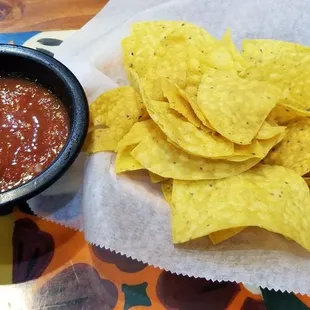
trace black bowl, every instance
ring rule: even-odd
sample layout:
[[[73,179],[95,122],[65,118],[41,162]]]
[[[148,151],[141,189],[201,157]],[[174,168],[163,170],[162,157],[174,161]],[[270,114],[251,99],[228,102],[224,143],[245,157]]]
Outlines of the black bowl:
[[[82,87],[77,79],[69,69],[53,58],[38,51],[20,46],[10,45],[0,45],[0,75],[15,75],[24,77],[37,82],[42,85],[51,90],[53,94],[59,97],[62,101],[67,109],[70,121],[70,130],[68,139],[63,149],[51,165],[37,176],[26,183],[0,194],[0,212],[6,208],[20,201],[28,199],[40,193],[54,183],[73,163],[80,151],[87,134],[88,126],[88,105],[86,97]]]

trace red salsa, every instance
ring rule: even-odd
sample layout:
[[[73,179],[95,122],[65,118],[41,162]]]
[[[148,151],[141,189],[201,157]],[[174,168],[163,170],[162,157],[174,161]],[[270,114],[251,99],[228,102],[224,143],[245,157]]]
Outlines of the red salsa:
[[[62,149],[67,139],[69,131],[69,119],[65,108],[61,101],[47,89],[31,81],[17,77],[0,77],[0,193],[18,186],[28,181],[37,175],[52,163]]]

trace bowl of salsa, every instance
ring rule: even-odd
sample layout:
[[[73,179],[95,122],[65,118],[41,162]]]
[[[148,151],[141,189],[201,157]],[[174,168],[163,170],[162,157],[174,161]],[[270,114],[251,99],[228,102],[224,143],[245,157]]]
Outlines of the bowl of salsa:
[[[77,79],[69,69],[55,59],[38,51],[16,45],[0,45],[0,180],[0,207],[9,206],[37,195],[55,182],[72,164],[81,150],[88,128],[88,103],[82,87]]]

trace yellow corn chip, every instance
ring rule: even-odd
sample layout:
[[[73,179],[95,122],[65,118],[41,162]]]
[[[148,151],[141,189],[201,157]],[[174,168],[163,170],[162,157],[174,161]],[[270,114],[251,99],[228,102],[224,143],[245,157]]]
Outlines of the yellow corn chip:
[[[261,165],[237,176],[219,180],[189,182],[174,180],[173,184],[172,205],[172,231],[174,243],[181,243],[226,229],[250,226],[257,226],[283,235],[295,241],[308,250],[310,250],[310,236],[308,232],[310,228],[310,201],[309,188],[300,176],[290,169],[278,166]]]
[[[194,25],[186,23],[182,23],[181,25],[163,37],[163,39],[159,42],[153,55],[147,62],[147,74],[155,79],[159,77],[168,78],[172,84],[173,82],[182,88],[184,88],[188,85],[194,85],[198,87],[203,72],[204,71],[198,68],[202,66],[207,56],[203,54],[207,48],[211,48],[211,46],[216,40],[204,30]],[[138,75],[141,77],[145,75],[140,74],[137,70]],[[159,100],[158,98],[150,97],[152,99]]]
[[[137,94],[141,103],[141,118],[139,119],[140,121],[145,120],[150,118],[143,104],[142,103],[142,99],[140,91],[140,84],[139,86],[140,80],[136,72],[133,70],[129,68],[126,68],[126,71],[127,77],[132,87],[133,87]],[[161,100],[163,97],[161,90],[158,90],[158,94],[154,96],[156,97],[154,98],[161,98],[157,100]],[[151,91],[154,92],[154,90]]]
[[[230,29],[227,29],[224,34],[221,40],[221,43],[224,44],[230,53],[234,62],[234,68],[237,72],[242,74],[242,73],[249,65],[247,61],[236,47],[232,39]]]
[[[270,150],[270,145],[274,146],[278,144],[278,143],[284,139],[285,133],[283,132],[269,139],[261,140],[253,140],[251,144],[249,145],[239,145],[235,144],[234,149],[234,154],[231,156],[224,156],[217,159],[225,159],[231,161],[239,162],[241,161],[245,161],[252,158],[262,159],[267,155]]]
[[[219,231],[209,234],[209,237],[211,241],[214,245],[222,242],[228,239],[233,237],[239,233],[244,230],[244,227],[238,227],[236,228],[232,228]]]
[[[253,63],[257,64],[265,62],[270,62],[274,61],[275,56],[274,54],[275,52],[282,57],[289,54],[294,56],[297,58],[299,57],[299,53],[310,53],[310,48],[296,43],[270,39],[244,39],[242,43],[242,52],[243,56],[247,59],[249,63]],[[292,67],[294,65],[292,62]]]
[[[170,108],[173,109],[182,115],[190,122],[199,128],[203,126],[203,125],[194,112],[189,102],[184,99],[180,94],[178,88],[166,79],[162,79],[162,88],[164,96],[168,99]]]
[[[214,131],[216,131],[215,130],[210,123],[205,117],[202,112],[197,102],[197,95],[192,95],[188,93],[180,88],[178,88],[180,94],[183,98],[189,102],[194,112],[203,125],[208,128]]]
[[[261,159],[252,159],[240,162],[232,162],[224,160],[215,160],[207,159],[191,155],[174,146],[174,145],[168,142],[164,134],[158,128],[152,132],[150,137],[143,139],[135,149],[130,154],[146,169],[163,177],[184,180],[192,180],[215,179],[225,178],[231,176],[241,173],[249,169],[258,163]],[[269,150],[274,145],[274,141],[270,141]]]
[[[197,91],[199,85],[203,74],[209,66],[207,57],[209,52],[212,50],[213,46],[217,44],[217,40],[204,30],[194,25],[185,23],[184,26],[176,29],[168,35],[165,38],[162,43],[163,46],[169,46],[169,53],[175,61],[177,67],[182,68],[182,71],[177,73],[184,76],[184,72],[186,73],[185,80],[186,84],[183,84],[183,78],[180,84],[171,73],[166,70],[164,71],[168,73],[166,75],[171,81],[173,80],[179,87],[187,89],[193,89],[197,90],[191,94],[196,95]]]
[[[289,168],[293,170],[300,175],[304,175],[310,171],[310,145],[309,141],[310,137],[310,119],[306,118],[289,123],[286,130],[286,135],[282,142],[277,145],[268,155],[264,160],[265,164],[280,165]]]
[[[138,162],[131,156],[131,152],[135,147],[135,145],[128,145],[130,146],[126,146],[118,151],[116,158],[115,167],[115,172],[117,173],[121,173],[127,171],[133,171],[141,169],[143,169],[139,162]]]
[[[168,203],[170,206],[172,203],[172,194],[173,180],[171,179],[170,179],[163,181],[161,184],[161,189],[165,199]]]
[[[154,183],[154,184],[162,182],[166,180],[166,179],[162,177],[151,172],[149,172],[150,178],[152,183]]]
[[[204,116],[198,104],[197,103],[197,97],[189,94],[185,91],[178,87],[179,92],[182,97],[188,102],[189,102],[194,112],[203,125],[212,130],[214,130],[214,129],[210,123]]]
[[[310,111],[301,110],[295,107],[289,106],[285,104],[281,103],[276,105],[271,112],[268,117],[268,122],[270,118],[272,120],[281,125],[285,125],[289,122],[295,119],[300,118],[306,117],[310,118]]]
[[[303,47],[294,43],[272,40],[258,39],[260,40],[252,40],[244,39],[242,45],[242,54],[248,62],[250,66],[245,75],[246,78],[267,81],[284,88],[289,87],[290,82],[289,80],[296,77],[299,73],[299,64],[303,57],[299,56],[306,51]]]
[[[264,140],[272,138],[284,132],[286,127],[284,126],[279,126],[275,124],[274,126],[270,125],[267,121],[264,121],[264,122],[260,129],[255,138],[260,140]]]
[[[310,78],[310,48],[299,45],[294,43],[271,40],[244,40],[243,45],[243,55],[249,62],[251,66],[250,67],[245,74],[246,78],[265,81],[279,86],[282,90],[282,101],[288,105],[304,110],[310,109],[310,91],[308,86],[308,82]]]
[[[310,178],[308,177],[303,177],[303,178],[307,184],[309,187],[310,185]]]
[[[198,95],[198,104],[202,112],[212,125],[221,135],[238,144],[250,144],[253,139],[257,134],[264,121],[279,99],[280,91],[278,88],[263,82],[253,81],[242,79],[235,75],[219,71],[211,70],[205,74],[199,88]]]
[[[135,145],[139,144],[142,140],[143,138],[147,137],[151,134],[153,130],[157,128],[156,124],[151,120],[148,120],[144,121],[135,123],[128,133],[122,138],[117,145],[116,151],[118,151],[123,148],[130,145]]]
[[[230,30],[227,30],[224,35],[221,41],[217,42],[217,44],[214,44],[212,50],[208,53],[207,57],[207,61],[210,67],[218,70],[229,71],[239,72],[243,71],[247,67],[245,59],[241,55],[235,46],[233,42],[231,37]]]
[[[132,68],[136,71],[139,76],[144,76],[148,72],[149,68],[155,66],[152,64],[158,62],[156,52],[162,39],[169,33],[182,24],[182,22],[167,22],[140,22],[132,24],[132,31],[131,36],[125,38],[122,42],[122,51],[124,63],[126,68]],[[148,65],[146,66],[146,62]]]
[[[128,124],[130,127],[138,120],[141,115],[142,104],[133,88],[129,86],[125,86],[123,87],[119,87],[113,90],[105,92],[94,101],[90,106],[90,124],[94,126],[104,126],[108,127],[119,126],[123,126],[128,128]]]
[[[85,142],[83,147],[83,151],[90,154],[105,151],[114,151],[116,148],[118,141],[122,138],[123,134],[123,130],[117,130],[120,128],[96,128],[89,132],[88,134]]]
[[[143,110],[141,101],[133,88],[128,86],[124,86],[104,93],[90,105],[90,132],[84,146],[84,151],[91,153],[103,151],[114,151],[118,143],[123,137],[139,119]]]
[[[187,152],[191,154],[207,158],[232,155],[234,152],[234,147],[233,143],[218,135],[214,135],[211,131],[208,133],[197,128],[191,123],[180,117],[180,116],[169,109],[169,103],[150,100],[145,99],[144,103],[149,114],[155,123],[156,123],[172,142]]]

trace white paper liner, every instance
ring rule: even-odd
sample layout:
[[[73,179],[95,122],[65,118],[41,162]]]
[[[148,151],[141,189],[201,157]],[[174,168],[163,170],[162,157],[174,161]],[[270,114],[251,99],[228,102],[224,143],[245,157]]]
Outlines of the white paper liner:
[[[310,294],[310,281],[308,274],[310,267],[310,254],[293,242],[288,241],[279,235],[255,228],[249,228],[240,234],[216,246],[212,246],[207,238],[196,240],[181,247],[172,245],[170,227],[170,211],[158,188],[150,184],[144,174],[134,173],[127,176],[115,176],[114,169],[115,154],[101,153],[82,160],[61,180],[52,189],[31,200],[31,208],[38,215],[53,221],[84,231],[87,241],[104,247],[146,263],[180,274],[220,281],[225,280],[234,281],[277,290]],[[305,44],[310,44],[310,2],[306,0],[289,1],[285,0],[247,0],[195,1],[189,0],[173,1],[131,0],[129,6],[127,1],[112,0],[105,9],[84,27],[65,42],[55,56],[63,62],[78,76],[90,101],[104,91],[126,82],[121,59],[120,40],[129,33],[129,26],[133,21],[146,20],[181,20],[193,22],[205,28],[219,38],[229,26],[235,40],[239,44],[242,38],[272,38],[299,42]],[[75,182],[75,186],[69,187],[68,180],[78,180],[77,173],[83,176],[83,185]],[[54,209],[52,213],[47,204],[53,199]],[[72,195],[73,200],[68,199],[68,195]]]

